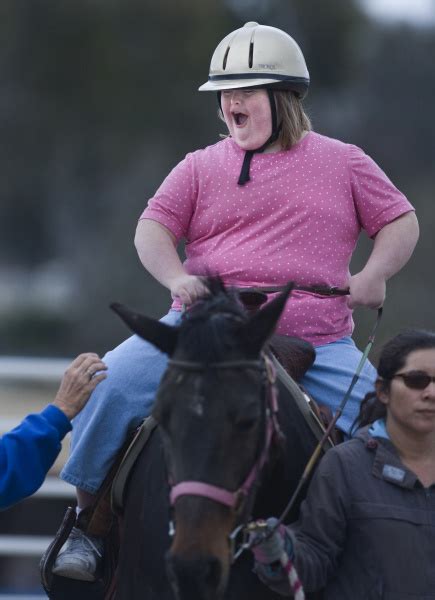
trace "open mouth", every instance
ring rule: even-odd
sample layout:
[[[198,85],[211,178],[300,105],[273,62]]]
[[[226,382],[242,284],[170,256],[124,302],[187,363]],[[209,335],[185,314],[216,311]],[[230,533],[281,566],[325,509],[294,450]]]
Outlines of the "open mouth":
[[[233,117],[236,125],[239,126],[243,126],[247,122],[248,116],[242,113],[236,112],[238,113],[233,113]]]

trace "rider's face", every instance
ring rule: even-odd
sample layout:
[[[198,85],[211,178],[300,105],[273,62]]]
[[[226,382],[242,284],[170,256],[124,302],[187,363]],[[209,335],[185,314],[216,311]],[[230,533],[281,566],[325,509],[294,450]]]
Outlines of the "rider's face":
[[[225,90],[221,92],[221,105],[226,124],[232,137],[239,147],[245,150],[253,150],[262,146],[270,136],[272,132],[272,124],[270,103],[267,91],[263,89],[241,89]]]

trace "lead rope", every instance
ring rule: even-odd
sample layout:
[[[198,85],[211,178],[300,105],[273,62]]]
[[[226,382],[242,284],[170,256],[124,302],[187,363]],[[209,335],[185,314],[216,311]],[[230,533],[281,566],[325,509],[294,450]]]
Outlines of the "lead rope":
[[[280,558],[280,562],[282,566],[288,577],[290,587],[293,594],[295,600],[305,600],[305,595],[302,583],[299,577],[295,567],[292,561],[284,550]]]
[[[248,525],[250,532],[250,540],[254,547],[263,541],[267,546],[267,554],[276,558],[276,562],[279,562],[283,570],[287,576],[292,595],[295,600],[305,600],[305,595],[302,583],[292,560],[286,550],[286,544],[281,532],[275,532],[271,538],[270,533],[275,530],[271,526],[269,521],[259,520]],[[256,556],[257,560],[261,558]]]
[[[308,479],[320,455],[320,453],[330,434],[343,412],[351,393],[359,378],[363,367],[367,359],[373,345],[378,327],[382,317],[383,309],[382,307],[377,310],[377,317],[366,346],[349,387],[332,420],[328,426],[308,462],[297,486],[290,500],[276,523],[267,533],[260,536],[252,536],[250,540],[244,544],[244,549],[249,549],[265,540],[270,539],[283,523],[284,519],[293,507],[295,502]],[[288,577],[290,587],[295,599],[296,600],[305,600],[305,596],[302,584],[295,567],[292,561],[284,550],[280,556],[280,563]],[[253,531],[257,531],[263,527],[261,520],[247,525]]]

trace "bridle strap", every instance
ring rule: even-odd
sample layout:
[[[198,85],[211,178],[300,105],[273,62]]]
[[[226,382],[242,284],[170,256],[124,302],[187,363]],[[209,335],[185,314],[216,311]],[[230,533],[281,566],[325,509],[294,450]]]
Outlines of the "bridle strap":
[[[233,492],[217,486],[199,481],[187,480],[171,486],[170,497],[171,506],[173,506],[178,498],[184,495],[205,497],[231,508],[238,508],[242,499],[247,497],[258,476],[267,460],[274,433],[280,434],[277,418],[278,406],[276,385],[275,387],[276,374],[275,367],[267,355],[262,355],[262,360],[239,360],[206,364],[170,359],[169,365],[184,369],[196,371],[211,368],[218,369],[225,368],[256,368],[266,372],[268,386],[266,390],[266,430],[264,446],[260,456],[251,469],[245,480],[237,491]]]
[[[197,481],[184,481],[173,486],[170,493],[170,503],[173,506],[178,498],[184,495],[205,497],[211,499],[231,508],[235,506],[238,502],[238,492],[231,492],[222,488],[209,484]]]
[[[267,424],[266,439],[262,454],[259,459],[254,465],[244,482],[237,491],[233,492],[217,486],[198,481],[183,481],[173,486],[170,493],[170,501],[172,507],[178,498],[184,495],[205,497],[231,508],[236,508],[239,504],[242,498],[248,496],[250,490],[267,459],[269,450],[273,435],[274,427],[272,420],[270,418]]]

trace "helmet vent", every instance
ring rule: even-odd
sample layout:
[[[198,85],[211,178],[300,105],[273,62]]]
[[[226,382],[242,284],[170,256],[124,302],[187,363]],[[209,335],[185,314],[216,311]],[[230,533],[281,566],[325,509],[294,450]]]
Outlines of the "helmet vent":
[[[223,60],[223,65],[222,67],[224,71],[226,68],[227,60],[230,49],[230,46],[228,46],[225,53]]]
[[[252,68],[253,64],[253,57],[254,45],[253,41],[250,42],[249,53],[249,68]]]

